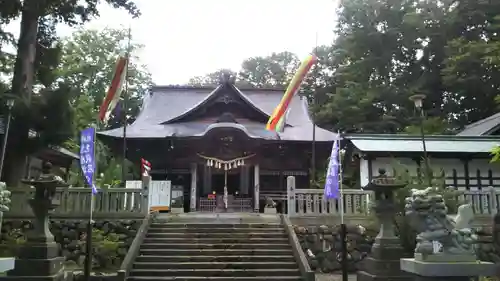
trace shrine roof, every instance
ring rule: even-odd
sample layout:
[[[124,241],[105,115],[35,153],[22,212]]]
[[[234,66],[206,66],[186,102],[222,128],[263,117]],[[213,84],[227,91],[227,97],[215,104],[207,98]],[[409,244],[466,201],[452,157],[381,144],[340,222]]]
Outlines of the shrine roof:
[[[463,136],[485,136],[494,134],[499,129],[500,125],[500,113],[498,113],[468,125],[460,132],[456,135]]]
[[[225,123],[209,124],[195,121],[183,122],[183,117],[201,107],[224,87],[231,87],[234,93],[238,95],[256,112],[260,113],[263,117],[268,118],[279,103],[284,93],[283,89],[239,89],[233,85],[228,84],[212,87],[155,86],[144,102],[142,109],[134,123],[127,127],[127,138],[152,138],[181,137],[201,137],[212,128],[224,126],[242,130],[251,138],[297,141],[312,141],[313,123],[309,115],[307,101],[298,95],[293,98],[290,105],[290,112],[286,121],[287,125],[283,133],[270,132],[265,129],[265,124],[256,122],[247,124]],[[316,126],[316,141],[333,141],[335,134]],[[123,138],[123,128],[119,128],[98,133],[101,135],[117,138]]]
[[[347,140],[355,147],[361,151],[366,152],[423,152],[422,140],[420,136],[416,135],[376,134],[355,134],[343,136]],[[490,153],[492,148],[499,144],[500,137],[465,136],[449,135],[430,135],[425,137],[426,150],[431,153]]]

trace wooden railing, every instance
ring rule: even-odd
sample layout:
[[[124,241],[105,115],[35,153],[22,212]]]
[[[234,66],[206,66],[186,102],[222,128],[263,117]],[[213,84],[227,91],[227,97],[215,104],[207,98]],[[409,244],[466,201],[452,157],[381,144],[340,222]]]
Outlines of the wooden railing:
[[[142,189],[122,188],[111,188],[109,189],[101,189],[94,197],[93,217],[111,219],[115,218],[119,219],[126,218],[144,218],[148,211],[147,202]],[[61,187],[57,189],[54,201],[59,205],[55,209],[51,217],[56,218],[88,218],[90,213],[91,201],[92,196],[90,188],[79,188]],[[34,217],[28,201],[32,196],[35,188],[27,187],[20,188],[9,188],[12,194],[11,199],[12,203],[9,211],[4,214],[4,217],[8,219]]]

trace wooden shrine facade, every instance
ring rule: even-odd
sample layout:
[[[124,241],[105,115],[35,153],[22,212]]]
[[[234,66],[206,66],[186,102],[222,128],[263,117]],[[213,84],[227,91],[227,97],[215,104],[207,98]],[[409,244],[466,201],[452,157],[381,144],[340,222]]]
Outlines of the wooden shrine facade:
[[[309,185],[309,173],[312,163],[311,159],[312,143],[314,138],[316,154],[316,167],[324,167],[335,135],[316,126],[316,136],[313,138],[313,127],[305,100],[297,96],[292,100],[284,132],[273,132],[265,130],[265,125],[270,115],[279,102],[283,94],[283,90],[271,90],[255,89],[241,90],[234,86],[232,77],[224,76],[217,88],[181,87],[154,87],[135,122],[127,127],[127,158],[139,164],[139,158],[144,158],[151,162],[153,179],[170,180],[173,186],[184,190],[184,207],[190,211],[203,210],[220,210],[220,199],[226,194],[236,204],[232,211],[241,211],[260,210],[266,197],[284,197],[286,193],[286,177],[290,175],[296,176],[298,186],[306,189]],[[123,139],[122,128],[99,133],[102,139],[111,143],[119,152]]]

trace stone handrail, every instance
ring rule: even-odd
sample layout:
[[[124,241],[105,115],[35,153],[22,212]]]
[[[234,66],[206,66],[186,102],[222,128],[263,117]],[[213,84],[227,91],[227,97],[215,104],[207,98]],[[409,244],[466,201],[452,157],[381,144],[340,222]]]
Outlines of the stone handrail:
[[[292,190],[289,190],[288,199],[288,214],[291,216],[304,216],[335,215],[340,215],[342,210],[341,205],[341,200],[337,199],[326,199],[323,189],[296,189]],[[371,191],[352,189],[345,189],[342,191],[344,210],[344,216],[354,216],[367,215],[369,212],[369,204],[372,193]]]
[[[284,215],[280,215],[280,219],[283,226],[288,237],[290,243],[292,247],[292,251],[295,259],[299,267],[302,276],[305,281],[315,281],[315,272],[311,268],[307,259],[292,225],[288,217]]]
[[[121,265],[117,273],[117,281],[125,281],[129,274],[129,272],[132,267],[134,261],[138,255],[140,250],[140,247],[148,231],[151,224],[157,216],[158,212],[156,211],[147,214],[143,220],[141,225]]]
[[[340,215],[341,207],[341,203],[339,199],[325,199],[323,189],[288,189],[288,215],[293,216],[307,216]],[[484,187],[480,190],[459,190],[458,199],[459,203],[468,203],[472,204],[474,212],[477,216],[489,216],[494,215],[500,212],[500,190],[492,187]],[[373,193],[370,191],[355,189],[343,189],[344,216],[362,216],[369,213],[369,204],[372,199]]]
[[[148,212],[147,199],[143,195],[144,191],[142,189],[122,188],[110,188],[108,189],[100,189],[98,194],[94,195],[93,210],[93,217],[110,219],[115,218],[144,218]],[[59,205],[50,216],[54,218],[88,218],[90,213],[91,201],[92,196],[90,188],[58,187],[56,193],[54,201]],[[8,188],[11,192],[11,199],[12,203],[9,211],[4,214],[5,219],[13,219],[32,218],[33,214],[28,202],[34,192],[34,188],[30,187],[20,187],[18,188]]]
[[[475,214],[480,216],[483,215],[493,215],[497,214],[500,210],[500,190],[490,186],[488,187],[484,187],[480,190],[458,190],[459,192],[458,199],[460,203],[471,203]]]

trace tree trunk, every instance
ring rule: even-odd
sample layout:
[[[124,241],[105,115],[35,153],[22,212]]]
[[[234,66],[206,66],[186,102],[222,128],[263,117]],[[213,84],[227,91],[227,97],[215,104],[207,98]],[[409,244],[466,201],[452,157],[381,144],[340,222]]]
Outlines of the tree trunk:
[[[23,109],[26,109],[24,105],[18,103],[27,103],[27,107],[31,102],[31,98],[35,76],[35,62],[39,14],[39,0],[25,0],[24,3],[21,16],[20,33],[17,45],[17,53],[12,84],[12,93],[20,98],[17,102],[19,110],[14,110],[14,116],[9,134],[6,155],[4,178],[9,186],[17,186],[24,175],[24,171],[26,164],[27,146],[26,148],[30,126],[23,116]]]

